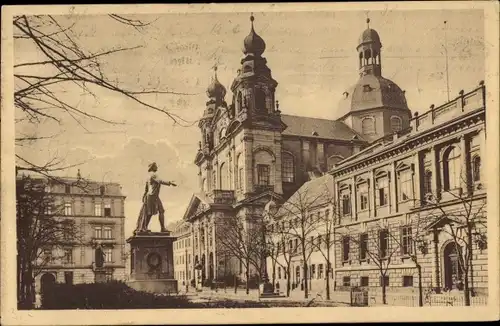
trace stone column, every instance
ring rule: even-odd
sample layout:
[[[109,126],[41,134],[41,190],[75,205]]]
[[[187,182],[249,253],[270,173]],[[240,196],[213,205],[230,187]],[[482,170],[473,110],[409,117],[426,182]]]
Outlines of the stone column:
[[[468,181],[469,177],[467,160],[468,152],[468,148],[467,139],[464,134],[460,138],[460,147],[461,151],[460,158],[461,163],[460,176],[460,185],[462,188],[462,192],[467,192],[468,186]]]
[[[412,175],[413,181],[413,189],[414,205],[419,206],[420,206],[422,193],[422,183],[421,174],[421,165],[420,152],[416,152],[414,158],[414,167]]]
[[[356,202],[357,202],[356,198],[356,194],[357,194],[355,189],[356,187],[355,181],[353,178],[352,182],[354,182],[350,185],[349,186],[349,190],[351,202],[351,220],[353,221],[357,220],[357,211]]]
[[[486,155],[485,151],[486,139],[486,133],[484,128],[479,129],[479,141],[480,151],[479,149],[481,162],[480,175],[480,180],[484,187],[485,184],[485,176],[482,170],[486,170]]]
[[[436,196],[439,196],[440,181],[439,183],[441,173],[439,171],[439,160],[437,157],[437,152],[435,146],[430,147],[430,153],[431,169],[432,177],[431,182],[432,192],[436,194]]]
[[[274,139],[274,151],[275,155],[274,170],[275,175],[274,176],[274,184],[273,182],[275,192],[281,194],[283,193],[282,186],[282,159],[281,150],[282,152],[281,144],[281,140],[279,135],[276,131],[273,136],[277,138]]]
[[[391,165],[391,169],[390,173],[392,176],[392,182],[390,185],[390,190],[393,201],[391,205],[391,213],[393,213],[397,212],[398,208],[398,199],[399,201],[397,194],[397,181],[396,164],[395,162]]]
[[[432,244],[431,242],[432,248],[431,250],[432,254],[432,283],[434,288],[437,293],[439,293],[441,288],[440,275],[440,267],[439,260],[440,262],[439,247],[439,230],[435,229],[432,232]]]
[[[253,191],[254,177],[253,154],[253,136],[249,134],[250,135],[244,135],[243,139],[244,143],[244,162],[245,166],[244,167],[245,181],[243,185],[243,193],[247,193]]]
[[[368,183],[369,203],[369,218],[371,217],[375,217],[376,215],[376,198],[375,200],[376,192],[376,184],[374,172],[375,171],[371,170],[369,176]]]

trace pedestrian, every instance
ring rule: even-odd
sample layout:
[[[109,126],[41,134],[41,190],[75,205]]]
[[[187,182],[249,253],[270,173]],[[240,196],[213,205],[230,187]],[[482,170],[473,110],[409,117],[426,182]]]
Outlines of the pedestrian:
[[[280,286],[279,281],[277,281],[275,286],[276,292],[277,293],[279,294],[280,292]]]

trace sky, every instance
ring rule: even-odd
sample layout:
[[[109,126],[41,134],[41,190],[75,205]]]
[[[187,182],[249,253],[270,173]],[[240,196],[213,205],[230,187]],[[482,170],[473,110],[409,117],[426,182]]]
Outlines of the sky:
[[[267,47],[264,53],[274,79],[278,81],[276,97],[284,114],[331,118],[344,91],[358,80],[356,45],[360,35],[366,27],[366,17],[371,18],[370,26],[380,34],[382,45],[382,74],[405,90],[408,104],[412,112],[424,112],[432,104],[439,105],[447,100],[444,45],[447,44],[450,98],[455,98],[460,90],[473,90],[485,76],[483,12],[470,10],[448,10],[300,12],[255,12],[255,30],[265,40]],[[83,127],[67,116],[60,125],[45,120],[35,127],[21,123],[16,124],[16,134],[55,135],[51,139],[38,141],[15,149],[16,153],[40,164],[55,156],[64,158],[67,165],[82,163],[79,167],[83,176],[100,181],[121,183],[125,195],[126,235],[131,234],[139,211],[148,162],[157,161],[161,177],[178,183],[178,188],[163,187],[161,197],[166,209],[167,223],[181,219],[193,193],[199,190],[197,168],[193,163],[201,133],[195,123],[192,127],[176,126],[165,114],[142,107],[120,95],[94,88],[94,97],[69,84],[61,90],[61,96],[75,103],[81,110],[121,123],[109,124],[90,119],[83,119]],[[105,57],[101,61],[106,75],[123,87],[131,89],[158,89],[193,94],[189,95],[156,94],[143,97],[147,101],[175,113],[193,123],[202,116],[207,98],[205,91],[212,78],[214,64],[218,64],[218,80],[228,88],[227,102],[231,101],[229,87],[240,65],[242,42],[250,30],[249,13],[192,13],[188,14],[139,15],[126,17],[152,23],[139,31],[119,23],[104,15],[57,16],[63,27],[75,23],[71,30],[82,48],[92,52],[122,47],[141,47]],[[16,40],[14,50],[15,64],[41,59],[40,53],[24,40]],[[76,166],[59,173],[76,177]],[[160,228],[155,216],[151,226],[153,230]],[[445,38],[444,20],[447,26]]]

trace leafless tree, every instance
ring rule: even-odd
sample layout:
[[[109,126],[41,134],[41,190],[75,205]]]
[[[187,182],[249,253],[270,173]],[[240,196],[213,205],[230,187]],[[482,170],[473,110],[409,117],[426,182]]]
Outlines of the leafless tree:
[[[323,187],[316,187],[311,183],[306,183],[290,197],[288,201],[283,204],[277,214],[284,216],[290,226],[286,231],[289,236],[298,241],[299,252],[302,256],[302,263],[304,287],[304,297],[308,299],[308,261],[314,249],[314,237],[317,232],[317,227],[318,219],[312,213],[324,199]]]
[[[260,283],[264,275],[265,260],[267,253],[263,231],[264,224],[261,218],[249,218],[243,219],[236,217],[228,217],[218,226],[219,230],[218,232],[219,254],[234,257],[244,266],[246,275],[246,293],[249,294],[249,283],[251,276],[251,270],[254,269]]]
[[[441,196],[431,195],[424,204],[431,209],[428,211],[429,217],[434,221],[432,226],[440,227],[442,231],[449,235],[455,247],[455,251],[458,257],[458,265],[460,272],[461,282],[463,286],[464,300],[466,306],[470,306],[471,302],[471,294],[474,295],[474,291],[470,291],[473,286],[473,266],[472,262],[473,256],[477,251],[483,251],[487,249],[487,225],[486,202],[486,193],[478,191],[470,182],[466,183],[463,179],[463,184],[468,184],[467,190],[463,191],[457,190],[443,191]],[[447,200],[453,201],[457,204],[452,206],[447,205],[443,205],[445,196]]]
[[[81,242],[80,232],[74,221],[61,217],[63,208],[58,205],[51,194],[46,191],[46,180],[32,178],[28,176],[23,176],[17,179],[17,209],[16,213],[17,227],[17,251],[18,273],[18,304],[21,309],[27,309],[32,308],[33,300],[35,294],[34,283],[35,277],[42,271],[44,267],[55,259],[64,258],[56,253]]]
[[[113,55],[125,51],[132,51],[138,47],[113,47],[96,52],[89,51],[82,46],[75,28],[77,17],[65,20],[59,17],[50,15],[14,16],[14,41],[33,50],[39,59],[33,61],[21,62],[16,61],[14,67],[14,104],[16,111],[16,123],[27,123],[36,126],[42,123],[51,121],[60,124],[66,119],[74,120],[83,129],[88,131],[84,124],[88,120],[101,122],[107,124],[123,124],[119,121],[110,120],[89,112],[71,98],[63,94],[72,91],[97,98],[96,90],[106,90],[138,104],[145,109],[163,113],[176,124],[187,125],[196,123],[185,120],[169,108],[161,107],[146,99],[150,94],[194,95],[166,89],[131,89],[112,79],[105,71],[106,60],[112,60]],[[35,163],[17,154],[17,170],[31,171],[48,176],[53,173],[68,168],[61,158],[55,158],[44,164]],[[144,22],[111,13],[110,19],[124,26],[142,30],[152,22]],[[54,135],[35,134],[17,134],[16,139],[16,146],[26,146],[35,141],[54,137]]]
[[[370,260],[376,266],[380,276],[380,284],[382,291],[382,298],[383,304],[387,304],[386,291],[388,285],[386,281],[387,273],[395,258],[399,249],[398,244],[391,240],[395,237],[390,234],[399,234],[396,227],[386,222],[375,221],[371,223],[364,230],[355,230],[348,226],[345,226],[337,229],[337,241],[340,245],[342,251],[348,253],[349,257],[343,257],[343,259],[351,260],[352,251],[350,247],[350,243],[356,244],[359,250],[360,255],[366,255],[358,258],[361,260]],[[349,249],[344,248],[349,245]]]
[[[291,263],[293,258],[299,255],[297,248],[294,247],[293,242],[294,237],[291,236],[290,228],[290,224],[288,220],[275,214],[272,218],[272,222],[269,231],[268,241],[269,255],[273,266],[279,265],[283,269],[287,282],[286,295],[290,297],[291,283]],[[274,275],[273,278],[273,283],[274,282]]]

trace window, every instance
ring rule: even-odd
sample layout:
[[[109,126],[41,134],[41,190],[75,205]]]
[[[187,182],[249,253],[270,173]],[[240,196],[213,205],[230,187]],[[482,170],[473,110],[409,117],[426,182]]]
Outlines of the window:
[[[426,170],[424,173],[424,195],[431,194],[432,192],[432,173],[430,170]]]
[[[376,184],[377,188],[376,193],[376,202],[379,207],[380,207],[384,206],[388,204],[388,198],[389,190],[388,179],[387,177],[383,177],[378,179]]]
[[[105,250],[104,248],[105,261],[106,263],[110,263],[113,262],[112,257],[112,248],[106,248]]]
[[[278,266],[278,279],[279,279],[283,278],[281,276],[281,267]]]
[[[345,262],[349,260],[350,252],[350,239],[348,236],[344,236],[342,240],[342,247],[343,253],[342,260]]]
[[[389,239],[389,234],[388,230],[381,230],[379,233],[379,252],[380,258],[382,258],[387,257],[388,253]]]
[[[261,89],[260,88],[256,88],[255,91],[255,102],[256,110],[261,111],[266,111],[266,96],[265,92]]]
[[[95,203],[94,206],[94,215],[97,216],[102,216],[102,207],[101,203]]]
[[[371,134],[375,134],[375,119],[371,117],[367,117],[363,118],[361,123],[362,125],[362,133],[367,135]]]
[[[64,206],[64,213],[67,217],[68,216],[72,215],[72,204],[70,203],[65,203]]]
[[[68,194],[71,192],[71,186],[69,185],[65,185],[65,193]]]
[[[324,276],[324,266],[323,264],[319,264],[318,267],[318,279],[322,279]]]
[[[413,287],[413,276],[403,276],[403,287]]]
[[[413,253],[412,242],[412,228],[409,226],[404,226],[401,231],[401,235],[402,255],[410,255]]]
[[[288,153],[283,153],[282,158],[282,176],[283,182],[293,183],[294,181],[294,159],[292,155]]]
[[[349,194],[343,194],[342,197],[342,214],[343,216],[350,215],[351,213],[351,199]]]
[[[473,181],[476,182],[480,181],[480,176],[481,170],[480,172],[481,166],[481,160],[480,156],[474,156],[472,160],[472,169]]]
[[[112,239],[112,228],[110,227],[104,227],[104,238],[107,239]]]
[[[70,264],[73,263],[73,253],[72,249],[65,249],[64,254],[63,260],[64,258],[64,263]]]
[[[389,276],[382,276],[384,277],[380,277],[380,286],[389,286]]]
[[[52,215],[52,209],[49,203],[48,206],[46,206],[45,210],[45,214],[48,215]]]
[[[207,190],[206,185],[206,178],[203,178],[202,182],[201,191],[204,192]]]
[[[398,173],[399,181],[399,199],[400,201],[404,201],[409,200],[413,198],[413,186],[412,173],[411,169],[407,169],[403,170]]]
[[[390,120],[391,127],[391,131],[393,132],[397,132],[402,130],[402,121],[400,117],[393,116]]]
[[[352,284],[350,284],[351,282],[350,277],[348,276],[344,276],[342,280],[343,286],[348,287]]]
[[[368,208],[368,197],[369,199],[368,192],[368,185],[369,184],[365,183],[358,186],[359,206],[360,210],[367,210]]]
[[[294,252],[297,252],[299,247],[298,243],[298,239],[296,239],[294,240],[295,244],[294,242],[295,247]]]
[[[458,188],[460,184],[460,155],[457,147],[451,147],[446,150],[443,156],[443,186],[446,191]]]
[[[367,259],[368,243],[368,234],[366,233],[362,233],[364,234],[360,234],[359,243],[360,253],[359,251],[360,259],[361,260],[365,260]]]
[[[73,272],[71,271],[65,271],[64,273],[65,283],[67,284],[71,284],[69,285],[73,284]]]
[[[317,236],[317,247],[320,249],[322,246],[322,236],[321,234]]]
[[[270,172],[269,165],[265,165],[259,164],[258,166],[257,164],[258,183],[258,185],[269,185],[270,183]]]
[[[104,216],[109,217],[111,216],[111,205],[109,204],[105,204],[104,211]]]
[[[360,286],[363,287],[368,287],[369,285],[369,277],[363,276],[364,277],[360,277]]]
[[[237,99],[237,109],[240,110],[241,110],[243,103],[242,97],[242,93],[240,92],[238,92]]]
[[[102,237],[102,227],[100,226],[95,226],[94,229],[94,238],[99,239],[103,238]]]
[[[239,189],[243,189],[244,181],[244,170],[245,169],[241,168],[239,170]]]
[[[293,241],[291,240],[289,240],[289,248],[290,252],[291,252],[295,251],[293,249]]]
[[[220,189],[226,190],[229,189],[228,186],[228,170],[227,165],[226,163],[222,163],[220,166],[219,181],[219,185]]]

